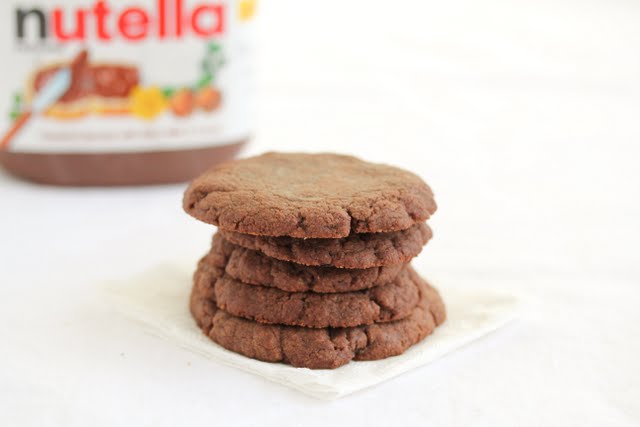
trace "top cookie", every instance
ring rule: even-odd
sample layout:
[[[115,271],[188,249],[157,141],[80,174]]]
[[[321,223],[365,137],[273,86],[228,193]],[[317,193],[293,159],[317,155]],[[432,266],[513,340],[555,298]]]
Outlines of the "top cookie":
[[[271,236],[288,236],[300,238],[341,238],[353,233],[388,232],[406,229],[429,218],[437,210],[431,189],[417,176],[407,171],[390,166],[365,162],[350,156],[330,154],[267,153],[260,156],[229,162],[216,166],[193,181],[185,193],[183,204],[185,211],[199,220],[216,225],[223,229],[247,234]]]

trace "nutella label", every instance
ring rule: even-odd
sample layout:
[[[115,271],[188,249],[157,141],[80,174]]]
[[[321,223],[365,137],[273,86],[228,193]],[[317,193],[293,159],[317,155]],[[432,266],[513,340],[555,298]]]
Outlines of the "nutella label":
[[[1,32],[0,51],[5,65],[0,85],[0,149],[18,152],[47,153],[95,153],[140,152],[187,149],[229,144],[247,139],[252,133],[253,103],[253,20],[257,0],[103,0],[90,2],[79,0],[36,1],[1,2],[0,7]]]

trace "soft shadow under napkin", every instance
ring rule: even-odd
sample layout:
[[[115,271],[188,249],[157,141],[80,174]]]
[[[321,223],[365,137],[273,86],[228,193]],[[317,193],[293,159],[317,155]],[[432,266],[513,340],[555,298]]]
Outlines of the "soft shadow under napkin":
[[[166,263],[121,283],[111,284],[107,290],[117,306],[124,314],[138,321],[149,332],[191,351],[233,367],[247,371],[321,399],[335,399],[382,382],[415,368],[426,364],[474,340],[495,330],[514,318],[518,305],[518,299],[514,296],[485,289],[474,291],[439,288],[446,305],[448,318],[433,334],[401,355],[377,361],[353,361],[342,367],[332,370],[313,370],[280,364],[257,361],[224,349],[206,337],[196,325],[188,310],[188,299],[191,288],[191,268],[185,265]]]

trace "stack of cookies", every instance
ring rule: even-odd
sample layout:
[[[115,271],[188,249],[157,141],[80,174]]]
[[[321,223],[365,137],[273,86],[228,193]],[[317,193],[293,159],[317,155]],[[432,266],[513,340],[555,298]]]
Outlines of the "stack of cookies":
[[[432,236],[425,222],[436,209],[431,189],[415,174],[390,166],[368,163],[353,157],[331,154],[298,154],[268,153],[261,156],[226,163],[215,167],[193,181],[184,196],[184,209],[195,218],[218,226],[210,252],[201,259],[194,277],[190,309],[199,326],[211,339],[229,350],[260,360],[316,369],[335,368],[354,360],[376,360],[400,354],[430,334],[445,318],[444,304],[436,291],[408,265]]]

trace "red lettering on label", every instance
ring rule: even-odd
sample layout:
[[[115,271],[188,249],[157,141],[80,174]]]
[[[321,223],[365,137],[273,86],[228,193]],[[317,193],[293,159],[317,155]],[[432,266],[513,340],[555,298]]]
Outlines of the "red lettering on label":
[[[164,38],[167,32],[166,27],[166,15],[165,0],[158,0],[157,5],[159,17],[158,20],[158,35],[160,38]]]
[[[100,0],[95,5],[93,9],[93,13],[95,17],[96,22],[96,26],[97,36],[100,40],[110,40],[111,38],[110,34],[107,32],[105,20],[107,16],[110,12],[110,10],[104,3],[104,1]]]
[[[129,40],[141,40],[147,36],[149,21],[149,17],[143,9],[134,7],[123,10],[118,19],[118,29],[123,37]]]
[[[16,13],[16,34],[19,39],[28,38],[26,22],[35,20],[39,24],[36,29],[39,38],[43,40],[51,36],[61,42],[76,41],[84,41],[91,38],[103,41],[108,41],[118,38],[131,41],[139,41],[153,36],[160,39],[171,38],[180,38],[190,35],[206,38],[221,34],[225,31],[225,5],[213,2],[203,1],[189,8],[183,0],[157,0],[151,10],[141,7],[129,7],[113,10],[107,0],[97,0],[90,6],[84,8],[56,7],[49,12],[36,8],[25,9],[17,8]]]
[[[223,8],[219,5],[202,5],[194,9],[191,18],[191,27],[196,34],[203,36],[211,36],[223,32]],[[207,18],[211,20],[207,28],[205,27],[202,21]]]
[[[181,37],[182,33],[182,0],[175,0],[175,9],[176,13],[175,15],[176,35],[177,37]]]
[[[75,14],[75,30],[68,32],[63,29],[64,23],[63,11],[62,8],[56,8],[52,11],[53,21],[53,33],[56,38],[61,41],[81,40],[85,40],[85,9],[78,9]]]

